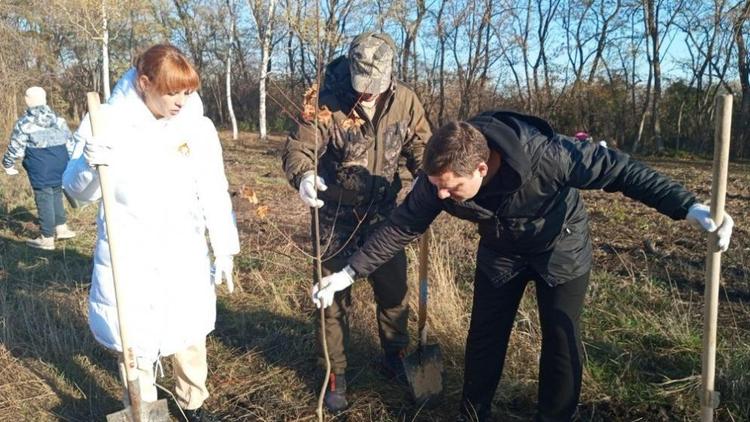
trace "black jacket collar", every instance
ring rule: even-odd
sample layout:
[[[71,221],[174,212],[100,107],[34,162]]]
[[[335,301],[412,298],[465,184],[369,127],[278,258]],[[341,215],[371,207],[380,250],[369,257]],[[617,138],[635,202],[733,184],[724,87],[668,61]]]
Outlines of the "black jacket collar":
[[[467,122],[482,132],[487,139],[490,149],[498,151],[501,156],[501,164],[497,174],[493,178],[486,187],[492,193],[508,193],[516,191],[526,183],[531,175],[532,165],[530,156],[525,147],[530,138],[536,135],[541,134],[549,138],[555,133],[547,122],[539,118],[510,111],[502,110],[494,110],[482,113],[472,118]]]

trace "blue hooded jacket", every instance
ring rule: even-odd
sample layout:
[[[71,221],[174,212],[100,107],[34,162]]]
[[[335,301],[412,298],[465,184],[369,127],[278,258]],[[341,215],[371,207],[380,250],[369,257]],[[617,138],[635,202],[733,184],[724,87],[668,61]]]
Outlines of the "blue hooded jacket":
[[[23,157],[23,166],[26,170],[33,188],[38,189],[49,187],[57,187],[62,185],[62,175],[66,167],[73,145],[72,135],[64,119],[58,117],[46,104],[28,108],[26,113],[15,123],[8,148],[2,159],[3,167],[8,168],[12,167],[17,159]]]

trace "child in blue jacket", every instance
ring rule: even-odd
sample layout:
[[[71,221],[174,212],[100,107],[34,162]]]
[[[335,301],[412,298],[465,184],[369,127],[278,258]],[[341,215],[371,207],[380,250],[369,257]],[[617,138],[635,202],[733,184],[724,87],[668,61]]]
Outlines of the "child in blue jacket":
[[[74,237],[75,233],[66,226],[66,215],[62,199],[62,174],[66,167],[73,146],[72,135],[64,119],[57,116],[46,103],[46,93],[43,88],[35,86],[26,89],[25,100],[28,107],[25,113],[14,125],[8,148],[2,159],[2,165],[6,173],[11,176],[19,174],[14,165],[16,160],[23,158],[22,164],[27,173],[33,190],[41,228],[41,233],[39,237],[27,240],[27,246],[48,250],[54,250],[54,239],[66,239]]]

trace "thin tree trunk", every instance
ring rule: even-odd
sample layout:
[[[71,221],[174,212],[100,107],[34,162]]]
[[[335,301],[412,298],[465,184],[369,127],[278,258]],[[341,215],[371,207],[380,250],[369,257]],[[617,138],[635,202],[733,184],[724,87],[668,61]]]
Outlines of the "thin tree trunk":
[[[103,1],[101,6],[102,16],[102,84],[104,100],[105,102],[109,99],[111,91],[110,90],[109,65],[109,56],[108,49],[109,39],[108,22],[105,3]]]
[[[266,104],[266,81],[268,76],[267,65],[269,59],[268,46],[264,43],[262,50],[260,75],[259,88],[259,122],[260,140],[263,141],[267,140]]]
[[[218,73],[216,76],[211,78],[212,83],[212,87],[211,91],[214,98],[216,109],[219,115],[218,119],[222,125],[226,123],[223,107],[223,101],[221,93],[222,80],[222,76]]]
[[[276,0],[270,0],[266,6],[261,0],[251,4],[252,11],[255,18],[256,24],[258,31],[258,36],[261,46],[261,59],[259,72],[260,76],[259,83],[259,134],[261,142],[267,140],[267,126],[266,107],[267,87],[266,83],[268,78],[270,57],[271,53],[271,40],[273,36],[273,29],[274,25]]]
[[[229,9],[230,27],[229,34],[229,38],[227,46],[226,71],[226,100],[228,112],[232,123],[232,139],[237,141],[238,135],[237,123],[233,108],[231,93],[232,92],[231,85],[231,72],[232,52],[234,28],[234,9],[233,0],[227,0],[227,4]]]
[[[404,21],[404,28],[405,34],[404,45],[402,51],[400,75],[403,81],[409,82],[409,71],[408,67],[409,61],[412,51],[412,46],[416,52],[416,38],[423,18],[426,13],[425,0],[415,0],[416,12],[415,20],[409,26],[409,22]],[[414,62],[414,71],[416,74],[416,59]],[[416,77],[411,83],[416,82]]]
[[[441,2],[437,17],[437,29],[440,47],[439,56],[439,92],[438,123],[441,127],[444,123],[445,103],[445,59],[446,37],[444,25],[442,21],[443,14],[446,3],[446,0],[441,1]]]
[[[678,114],[677,129],[676,150],[679,150],[681,146],[682,128],[683,110],[684,112],[685,101],[682,101]]]
[[[645,125],[645,121],[648,114],[648,110],[644,110],[642,113],[639,125],[637,136],[634,142],[632,147],[632,151],[634,154],[638,152],[639,145],[642,139],[643,131]]]
[[[736,155],[743,158],[750,149],[750,64],[748,60],[749,55],[744,34],[743,29],[750,17],[750,0],[746,0],[741,13],[738,16],[734,23],[734,39],[737,46],[738,62],[738,70],[741,88],[741,100],[738,123],[739,129],[738,133],[739,137],[737,144]]]

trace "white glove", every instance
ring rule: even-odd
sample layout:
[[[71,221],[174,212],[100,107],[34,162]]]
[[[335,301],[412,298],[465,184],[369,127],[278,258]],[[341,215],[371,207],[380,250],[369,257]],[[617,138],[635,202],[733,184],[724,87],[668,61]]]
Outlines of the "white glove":
[[[4,168],[6,174],[10,176],[13,176],[19,174],[19,172],[15,167],[11,166],[12,167]]]
[[[299,195],[303,202],[310,207],[319,208],[323,206],[324,202],[317,198],[317,193],[315,187],[315,182],[317,178],[317,190],[324,191],[328,188],[325,182],[321,177],[317,176],[313,173],[309,173],[302,178],[299,187]]]
[[[315,284],[312,289],[312,299],[318,308],[322,306],[325,308],[329,306],[333,303],[334,295],[337,292],[344,290],[353,284],[354,280],[352,276],[353,272],[348,265],[345,269],[330,275],[323,278],[320,283]],[[319,287],[322,283],[323,287],[322,289]]]
[[[215,287],[222,283],[223,279],[226,279],[228,292],[231,293],[234,291],[233,275],[233,256],[229,255],[215,257],[212,272],[212,280]]]
[[[92,137],[86,139],[86,143],[83,151],[83,155],[88,164],[92,167],[100,165],[109,165],[111,161],[112,146],[104,137]]]
[[[599,145],[605,148],[607,148],[607,142],[604,140],[600,140],[599,143]]]
[[[707,232],[711,233],[716,232],[718,241],[717,248],[723,252],[727,250],[729,245],[734,224],[733,220],[729,214],[724,213],[724,219],[721,226],[717,230],[717,226],[711,217],[710,211],[710,207],[704,204],[696,203],[689,208],[686,220],[694,226]]]

